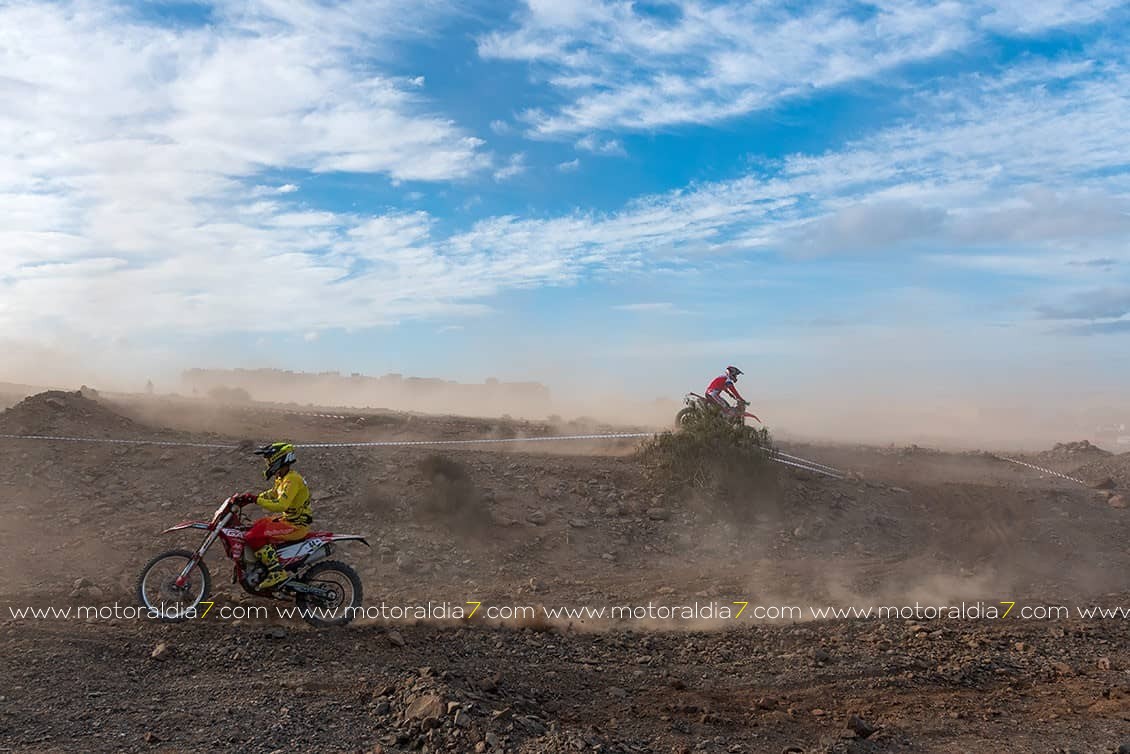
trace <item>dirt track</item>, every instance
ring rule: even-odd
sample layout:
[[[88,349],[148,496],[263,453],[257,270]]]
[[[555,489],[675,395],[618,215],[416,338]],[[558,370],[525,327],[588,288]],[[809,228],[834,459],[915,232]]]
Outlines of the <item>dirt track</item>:
[[[1130,741],[1130,657],[1127,620],[854,619],[837,621],[667,620],[482,621],[363,622],[342,630],[314,631],[292,620],[204,620],[174,627],[142,621],[8,620],[9,607],[126,604],[138,566],[158,549],[196,543],[190,536],[165,542],[155,534],[180,518],[207,516],[223,496],[261,484],[255,459],[244,450],[69,444],[17,440],[0,442],[0,486],[8,524],[0,534],[6,682],[0,694],[0,750],[193,751],[203,749],[374,751],[679,751],[742,752],[1047,751],[1112,752]],[[740,522],[728,519],[709,501],[666,490],[620,444],[559,452],[553,445],[444,449],[438,467],[429,448],[304,451],[300,467],[314,489],[319,527],[368,533],[375,548],[340,552],[362,572],[368,605],[433,603],[546,606],[734,604],[802,607],[928,604],[1128,605],[1126,515],[1091,489],[975,454],[951,455],[916,449],[805,447],[791,450],[862,476],[841,482],[783,469],[778,496],[747,501],[754,514]],[[0,433],[143,437],[218,443],[492,437],[554,433],[562,428],[475,420],[377,415],[343,419],[257,411],[202,411],[154,401],[112,405],[61,394],[35,398],[0,416]],[[1085,451],[1028,459],[1093,482],[1121,478],[1130,460]],[[218,604],[245,605],[228,584],[221,560],[212,562]]]

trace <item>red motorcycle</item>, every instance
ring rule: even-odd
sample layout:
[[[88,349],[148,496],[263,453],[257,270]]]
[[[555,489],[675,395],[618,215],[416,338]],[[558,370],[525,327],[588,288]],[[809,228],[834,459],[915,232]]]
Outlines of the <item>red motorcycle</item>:
[[[155,555],[142,569],[137,582],[137,597],[142,607],[161,620],[176,622],[197,616],[198,607],[211,594],[211,577],[203,557],[218,538],[223,544],[228,558],[233,561],[232,583],[238,583],[248,594],[277,599],[293,599],[304,619],[314,626],[346,625],[362,607],[362,585],[356,570],[341,561],[327,560],[337,543],[358,541],[369,546],[363,535],[340,534],[324,531],[310,532],[304,539],[276,546],[280,564],[295,576],[272,590],[260,591],[257,586],[268,572],[243,541],[252,523],[242,515],[241,505],[230,496],[218,508],[209,522],[185,520],[161,533],[192,529],[207,531],[205,539],[196,550],[174,549]]]
[[[709,411],[720,412],[724,416],[737,424],[744,425],[746,418],[751,418],[761,424],[761,420],[755,415],[747,411],[748,402],[740,401],[737,406],[723,406],[707,397],[692,393],[688,393],[685,397],[685,407],[679,411],[676,417],[676,425],[681,427],[686,425],[702,412]]]

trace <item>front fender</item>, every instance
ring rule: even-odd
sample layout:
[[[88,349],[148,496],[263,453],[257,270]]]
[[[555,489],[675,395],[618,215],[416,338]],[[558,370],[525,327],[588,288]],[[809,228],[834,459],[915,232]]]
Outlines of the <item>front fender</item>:
[[[162,531],[161,533],[164,534],[180,530],[191,529],[211,530],[211,524],[198,521],[186,521],[177,524]]]

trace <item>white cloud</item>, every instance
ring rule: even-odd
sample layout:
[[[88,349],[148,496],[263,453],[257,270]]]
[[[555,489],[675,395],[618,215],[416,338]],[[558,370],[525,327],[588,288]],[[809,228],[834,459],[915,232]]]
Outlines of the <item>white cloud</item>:
[[[591,2],[527,0],[512,29],[489,33],[479,40],[479,53],[486,58],[527,62],[565,101],[558,109],[529,111],[525,117],[537,135],[557,136],[613,129],[653,129],[671,125],[711,122],[766,108],[784,99],[884,74],[904,64],[930,59],[966,47],[990,34],[1026,35],[1061,26],[1094,22],[1120,3],[1116,0],[1077,2],[1066,0],[940,3],[923,0],[896,0],[876,4],[823,0],[791,6],[732,0],[706,3],[699,0],[673,0],[661,4],[666,12],[657,14],[652,5],[616,0],[595,0]]]
[[[678,311],[672,302],[644,302],[642,303],[622,304],[611,307],[615,310],[639,313],[670,313]]]
[[[496,181],[503,181],[512,178],[525,172],[528,167],[525,162],[525,153],[517,153],[510,156],[506,163],[494,171],[493,176]]]
[[[576,172],[580,167],[580,159],[578,158],[569,161],[562,162],[557,165],[557,169],[561,172]]]
[[[576,146],[577,149],[597,154],[615,156],[625,156],[627,153],[620,141],[616,139],[602,139],[594,135],[590,134],[577,141]]]
[[[285,184],[280,186],[276,189],[276,193],[283,194],[292,193],[298,191],[298,186],[294,184]]]
[[[495,133],[499,135],[506,135],[512,133],[514,129],[509,123],[501,120],[493,120],[490,124],[490,129]]]

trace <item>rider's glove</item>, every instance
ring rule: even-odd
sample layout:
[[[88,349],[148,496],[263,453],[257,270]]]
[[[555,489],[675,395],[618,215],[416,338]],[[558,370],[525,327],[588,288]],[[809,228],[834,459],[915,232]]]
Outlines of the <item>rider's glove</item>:
[[[239,505],[253,504],[258,498],[258,494],[251,492],[245,492],[233,496],[233,502]]]

